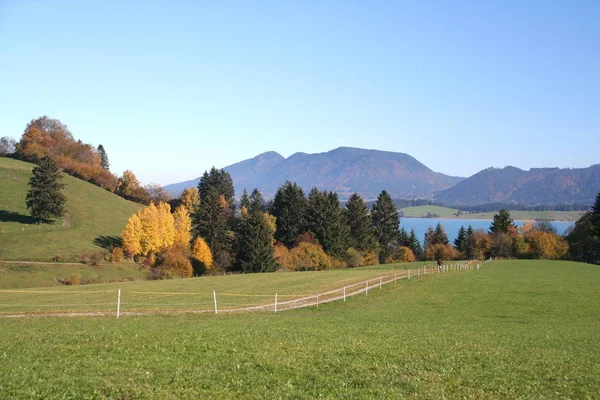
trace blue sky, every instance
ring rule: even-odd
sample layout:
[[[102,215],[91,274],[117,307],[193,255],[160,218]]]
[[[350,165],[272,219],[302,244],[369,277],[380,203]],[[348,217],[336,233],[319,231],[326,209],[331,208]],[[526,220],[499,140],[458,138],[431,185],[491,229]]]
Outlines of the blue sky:
[[[487,167],[512,165],[523,168],[546,166],[583,167],[600,162],[600,1],[292,1],[97,1],[0,1],[0,136],[20,137],[28,121],[44,114],[62,120],[81,141],[105,146],[115,174],[131,168],[143,183],[172,183],[194,178],[212,166],[223,167],[272,149],[286,157],[296,152],[324,152],[343,145],[408,153],[436,171],[466,177]]]

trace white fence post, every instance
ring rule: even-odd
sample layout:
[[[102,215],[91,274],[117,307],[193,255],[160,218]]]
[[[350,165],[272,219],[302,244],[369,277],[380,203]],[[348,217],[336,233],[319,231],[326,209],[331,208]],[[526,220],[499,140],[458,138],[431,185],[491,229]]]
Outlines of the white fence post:
[[[397,279],[397,273],[395,270],[394,279],[394,283],[396,283]]]
[[[218,314],[217,302],[216,295],[216,291],[213,291],[214,306],[215,314]]]
[[[368,295],[368,287],[369,289],[368,284],[368,279],[366,282],[365,294]]]
[[[382,277],[380,277],[379,288],[380,290],[382,287]]]
[[[278,299],[278,295],[276,292],[275,297],[274,310],[275,314],[277,311]]]
[[[408,273],[408,279],[410,279],[411,275],[411,271],[409,268]]]
[[[343,290],[343,300],[345,303],[346,299],[346,287],[344,287]]]
[[[117,307],[116,314],[116,318],[119,318],[120,316],[120,303],[121,291],[119,288],[118,291]]]
[[[420,267],[418,267],[418,272],[417,270],[418,274],[417,274],[419,278],[420,276]]]
[[[319,294],[317,294],[316,299],[316,306],[318,309],[319,303]]]

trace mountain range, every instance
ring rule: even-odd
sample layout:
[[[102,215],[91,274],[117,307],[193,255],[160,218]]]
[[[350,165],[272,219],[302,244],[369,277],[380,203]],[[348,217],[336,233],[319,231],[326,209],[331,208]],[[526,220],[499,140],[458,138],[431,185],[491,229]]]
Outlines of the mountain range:
[[[279,187],[287,180],[295,182],[307,192],[313,187],[337,192],[343,201],[356,192],[367,200],[375,199],[384,188],[394,198],[406,199],[425,198],[451,206],[458,205],[476,205],[496,202],[515,203],[527,205],[546,204],[550,205],[571,203],[592,204],[600,188],[600,164],[578,169],[542,168],[524,170],[514,167],[488,168],[468,178],[456,177],[433,171],[408,154],[346,147],[341,147],[328,152],[312,154],[296,153],[286,158],[275,152],[267,152],[224,168],[231,176],[238,197],[245,188],[249,191],[257,187],[266,198],[272,198]],[[177,196],[187,187],[197,186],[199,178],[164,186],[171,195]]]

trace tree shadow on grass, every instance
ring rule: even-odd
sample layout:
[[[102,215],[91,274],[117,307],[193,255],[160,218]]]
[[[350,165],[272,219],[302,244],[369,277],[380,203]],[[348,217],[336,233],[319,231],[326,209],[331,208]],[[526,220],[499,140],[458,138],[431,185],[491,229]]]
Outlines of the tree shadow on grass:
[[[122,245],[122,241],[120,237],[116,236],[97,236],[93,241],[94,244],[108,250],[110,250],[114,247],[118,247]]]
[[[5,210],[0,210],[0,222],[15,222],[23,224],[34,224],[40,221],[28,215],[24,215],[19,213]]]

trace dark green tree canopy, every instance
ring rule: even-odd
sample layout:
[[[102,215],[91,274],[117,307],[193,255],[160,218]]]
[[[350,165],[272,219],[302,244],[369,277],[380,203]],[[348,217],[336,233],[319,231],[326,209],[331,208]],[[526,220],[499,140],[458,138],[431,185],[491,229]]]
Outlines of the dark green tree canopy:
[[[445,245],[449,244],[448,238],[444,228],[442,227],[441,223],[438,222],[435,229],[430,226],[425,234],[424,242],[426,247],[430,245],[435,245],[440,244]]]
[[[465,226],[461,226],[456,239],[454,241],[454,246],[458,251],[462,253],[464,250],[463,245],[465,242],[467,233],[464,227]]]
[[[252,212],[264,212],[266,211],[265,202],[261,192],[256,188],[252,191],[252,192],[249,198],[249,211]]]
[[[324,251],[328,254],[340,257],[347,250],[346,243],[346,239],[348,235],[348,230],[344,218],[337,194],[333,192],[319,191],[314,187],[309,194],[308,199],[307,224],[307,229],[318,241],[322,246]]]
[[[274,256],[274,250],[271,233],[263,213],[259,211],[254,211],[245,216],[242,216],[238,225],[236,235],[237,261],[241,270],[245,272],[271,272],[277,270],[277,265]]]
[[[496,233],[501,233],[508,234],[510,227],[514,228],[515,226],[509,212],[505,209],[501,209],[498,213],[494,215],[492,223],[490,227],[489,232],[493,234]]]
[[[109,160],[106,152],[102,144],[101,143],[98,147],[97,151],[100,158],[102,168],[108,171],[110,168]]]
[[[574,227],[568,235],[567,238],[569,245],[569,256],[574,260],[591,263],[600,260],[600,236],[596,235],[594,231],[592,212],[589,212],[585,214],[576,222]]]
[[[62,171],[53,159],[45,155],[40,161],[38,166],[33,169],[33,175],[29,182],[30,188],[26,197],[26,204],[30,211],[32,216],[42,222],[48,221],[54,218],[58,218],[63,216],[65,212],[65,208],[66,198],[62,192],[65,185],[61,182],[62,178]]]
[[[276,218],[276,226],[275,239],[288,247],[292,247],[296,245],[300,234],[306,232],[306,215],[308,206],[308,202],[303,191],[297,184],[286,181],[286,183],[279,188],[274,198],[271,209],[272,213]]]
[[[600,237],[600,193],[598,193],[594,204],[591,209],[590,216],[594,234],[599,237]]]
[[[412,250],[414,255],[418,258],[421,256],[422,252],[422,248],[420,243],[413,228],[410,233],[408,237],[409,245],[408,247]]]
[[[246,188],[245,190],[244,188],[243,193],[240,199],[240,209],[244,208],[248,209],[250,205],[250,202],[248,194]]]
[[[348,245],[357,250],[364,251],[373,250],[376,246],[376,242],[370,214],[367,206],[363,199],[357,193],[353,193],[346,204],[346,209],[345,213],[346,223],[349,228]]]
[[[234,194],[234,188],[230,174],[223,169],[219,170],[213,167],[209,171],[204,173],[200,180],[198,187],[199,195],[202,203],[208,196],[208,190],[214,189],[219,196],[223,196],[229,207],[233,211],[235,211]]]
[[[394,205],[390,196],[384,189],[378,197],[378,198],[373,207],[371,215],[376,237],[381,247],[380,261],[384,260],[390,250],[390,245],[394,244],[398,238],[400,221],[397,209]]]

